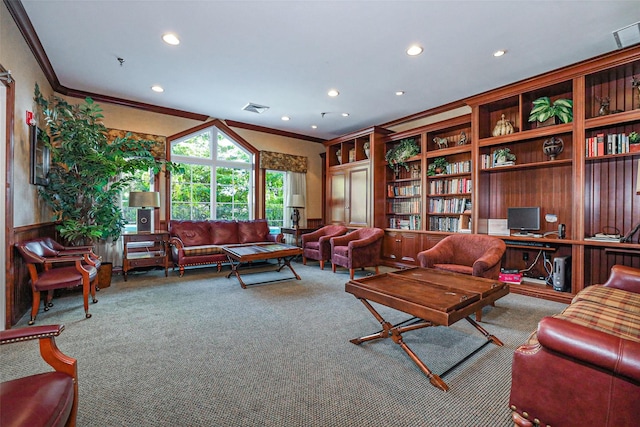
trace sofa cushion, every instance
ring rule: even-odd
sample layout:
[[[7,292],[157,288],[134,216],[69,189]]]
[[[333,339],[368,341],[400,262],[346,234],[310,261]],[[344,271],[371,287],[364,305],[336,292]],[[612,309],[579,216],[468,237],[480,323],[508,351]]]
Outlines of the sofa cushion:
[[[194,256],[209,255],[220,254],[224,253],[221,246],[213,245],[202,245],[200,246],[195,246],[185,247],[183,250],[185,256]]]
[[[266,220],[262,219],[246,221],[238,221],[238,235],[239,243],[248,243],[268,241],[269,228]]]
[[[212,220],[209,221],[211,229],[211,242],[215,245],[235,244],[239,243],[238,236],[238,223],[235,221]]]
[[[580,301],[591,301],[595,303],[617,308],[622,310],[640,314],[640,294],[627,292],[625,290],[602,286],[603,285],[593,285],[587,287],[578,293],[573,299],[573,303]]]
[[[176,236],[181,239],[181,240],[185,246],[195,246],[211,244],[210,231],[209,223],[205,221],[172,221],[171,226],[171,234]]]
[[[562,313],[552,316],[559,318],[591,328],[615,335],[636,342],[640,342],[640,314],[622,310],[612,307],[590,301],[578,301],[568,306]]]

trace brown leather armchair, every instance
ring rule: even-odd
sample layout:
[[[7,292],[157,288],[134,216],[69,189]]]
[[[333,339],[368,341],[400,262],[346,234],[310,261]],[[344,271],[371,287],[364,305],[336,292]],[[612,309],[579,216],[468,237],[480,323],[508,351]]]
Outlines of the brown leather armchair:
[[[497,280],[499,277],[502,258],[506,250],[506,246],[503,240],[492,236],[477,234],[454,234],[446,237],[430,249],[420,252],[417,257],[421,267],[433,268]],[[476,320],[481,322],[481,311],[477,311]]]
[[[345,226],[337,225],[328,225],[310,233],[303,234],[302,237],[303,259],[303,264],[306,265],[307,259],[319,260],[320,267],[323,271],[325,261],[331,260],[331,247],[330,238],[344,235],[348,230]]]
[[[55,339],[64,329],[64,325],[48,325],[29,328],[21,328],[10,330],[0,331],[0,345],[38,339],[42,359],[54,368],[55,372],[45,372],[0,383],[0,426],[27,426],[31,427],[46,426],[75,426],[77,413],[78,403],[77,361],[61,352],[56,346]]]
[[[41,296],[41,292],[48,292],[49,294],[44,304],[44,311],[48,311],[52,305],[50,292],[54,290],[82,286],[83,292],[83,299],[86,318],[90,318],[88,303],[88,297],[90,292],[93,304],[99,302],[95,297],[95,292],[98,275],[96,267],[87,263],[86,255],[76,255],[58,256],[57,252],[48,247],[41,238],[15,243],[16,248],[22,257],[28,268],[32,292],[32,309],[29,325],[34,325],[39,308]]]
[[[350,275],[350,279],[354,279],[354,270],[357,268],[374,267],[377,275],[379,272],[380,259],[384,230],[377,228],[361,228],[342,236],[330,238],[331,248],[332,271],[336,273],[336,266],[341,266],[349,269]]]

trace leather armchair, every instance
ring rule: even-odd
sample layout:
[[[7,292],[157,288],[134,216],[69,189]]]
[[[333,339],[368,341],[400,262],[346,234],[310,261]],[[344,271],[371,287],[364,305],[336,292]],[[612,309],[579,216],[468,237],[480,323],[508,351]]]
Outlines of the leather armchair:
[[[341,266],[349,269],[351,281],[354,277],[354,270],[357,268],[374,267],[377,275],[379,272],[379,268],[382,244],[382,240],[384,235],[384,230],[377,228],[361,228],[339,237],[334,237],[330,239],[331,247],[332,272],[336,273],[336,266]]]
[[[303,265],[306,265],[307,259],[319,260],[321,270],[323,270],[325,261],[331,260],[331,247],[330,238],[344,235],[348,230],[345,226],[337,225],[328,225],[313,232],[304,234],[302,235],[303,261]]]
[[[430,249],[420,252],[417,257],[421,267],[432,268],[497,280],[499,277],[502,258],[506,250],[506,246],[503,240],[492,236],[477,234],[454,234],[446,237]],[[478,310],[476,314],[476,320],[481,322],[482,311]]]
[[[43,239],[34,239],[14,244],[16,248],[22,257],[28,269],[32,291],[32,307],[29,325],[33,325],[36,319],[41,299],[41,292],[51,292],[56,289],[61,289],[82,286],[85,317],[90,318],[88,303],[88,297],[90,292],[93,304],[99,302],[95,297],[95,292],[98,275],[96,267],[87,263],[86,255],[74,255],[60,256],[43,243]],[[52,305],[51,298],[47,297],[44,306],[44,311],[48,311]]]
[[[42,359],[56,371],[41,373],[0,383],[0,425],[8,427],[21,426],[37,427],[42,426],[75,426],[77,413],[78,403],[77,361],[61,352],[56,345],[55,339],[64,329],[64,325],[48,325],[29,328],[22,328],[4,331],[0,331],[0,345],[38,339]]]

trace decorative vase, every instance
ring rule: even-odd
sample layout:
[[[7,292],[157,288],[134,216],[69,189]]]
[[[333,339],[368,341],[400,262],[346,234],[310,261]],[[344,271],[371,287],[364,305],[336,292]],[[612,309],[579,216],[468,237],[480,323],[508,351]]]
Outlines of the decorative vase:
[[[366,158],[369,159],[370,157],[370,150],[369,148],[365,148],[364,150]]]
[[[337,158],[338,164],[342,164],[342,155],[341,150],[339,150],[336,152],[336,156]]]
[[[544,141],[542,149],[545,155],[549,156],[550,160],[555,160],[557,155],[563,151],[564,145],[562,138],[552,137],[549,139]]]
[[[629,152],[640,152],[640,143],[636,143],[634,144],[629,144]]]

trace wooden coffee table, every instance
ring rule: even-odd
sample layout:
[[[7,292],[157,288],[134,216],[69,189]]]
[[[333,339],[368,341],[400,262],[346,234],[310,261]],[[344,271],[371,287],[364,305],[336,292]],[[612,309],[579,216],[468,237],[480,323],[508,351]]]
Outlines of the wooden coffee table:
[[[433,269],[421,268],[412,268],[404,270],[352,280],[346,283],[345,290],[358,298],[380,323],[383,329],[379,332],[349,341],[357,345],[372,340],[390,338],[402,348],[430,380],[431,384],[447,392],[449,387],[438,375],[433,373],[403,341],[401,333],[431,326],[449,326],[464,318],[486,337],[487,341],[500,346],[504,345],[499,339],[490,334],[469,316],[479,310],[509,293],[509,286],[503,282]],[[369,301],[381,304],[409,314],[415,317],[394,325],[390,324],[376,311]]]
[[[240,265],[265,260],[274,259],[278,259],[278,265],[277,272],[281,271],[285,266],[291,270],[297,280],[302,280],[290,264],[291,260],[302,253],[302,249],[298,247],[280,243],[255,243],[231,245],[224,246],[223,250],[227,257],[231,265],[231,272],[225,277],[229,278],[234,273],[242,288],[246,290],[246,285],[241,278],[239,270]],[[257,282],[253,284],[290,280],[291,276],[286,278]]]

